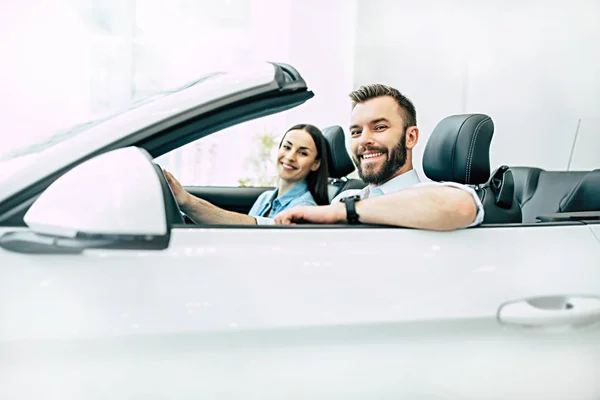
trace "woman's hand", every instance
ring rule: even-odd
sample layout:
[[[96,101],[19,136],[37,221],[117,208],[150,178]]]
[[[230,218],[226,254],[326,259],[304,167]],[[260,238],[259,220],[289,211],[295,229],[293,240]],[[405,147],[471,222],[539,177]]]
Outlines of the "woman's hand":
[[[185,190],[178,180],[169,172],[167,170],[163,169],[164,174],[170,187],[179,206],[182,209],[189,204],[193,200],[193,196]]]

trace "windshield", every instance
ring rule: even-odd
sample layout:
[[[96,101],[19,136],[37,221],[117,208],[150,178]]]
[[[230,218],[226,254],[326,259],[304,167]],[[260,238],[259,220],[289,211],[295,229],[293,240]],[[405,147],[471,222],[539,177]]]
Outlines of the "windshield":
[[[205,81],[210,78],[224,74],[221,72],[215,72],[204,76],[186,84],[178,87],[158,92],[151,95],[135,101],[123,108],[105,115],[52,133],[48,136],[44,136],[41,140],[32,144],[12,150],[5,154],[0,154],[0,161],[4,161],[30,154],[38,153],[50,147],[67,139],[80,134],[102,123],[126,112],[163,97],[180,91]]]

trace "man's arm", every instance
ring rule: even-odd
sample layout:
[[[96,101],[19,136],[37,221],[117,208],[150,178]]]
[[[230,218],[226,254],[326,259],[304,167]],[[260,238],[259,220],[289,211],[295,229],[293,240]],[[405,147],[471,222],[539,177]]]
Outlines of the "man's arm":
[[[247,215],[224,210],[202,199],[198,198],[187,192],[172,174],[163,169],[164,174],[180,208],[184,213],[196,223],[211,224],[240,224],[253,225],[257,224],[256,219]]]
[[[478,214],[478,208],[472,196],[467,191],[451,186],[422,186],[408,189],[374,198],[361,200],[356,202],[356,210],[361,223],[399,226],[429,230],[446,231],[463,228],[472,224]],[[337,203],[328,206],[310,207],[300,207],[283,212],[275,217],[275,222],[279,224],[287,224],[300,222],[334,224],[346,222],[346,212],[344,203]]]

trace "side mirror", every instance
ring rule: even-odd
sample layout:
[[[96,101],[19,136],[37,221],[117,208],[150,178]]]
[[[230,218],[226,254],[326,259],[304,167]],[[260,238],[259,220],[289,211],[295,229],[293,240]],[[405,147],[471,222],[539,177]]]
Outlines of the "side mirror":
[[[70,244],[77,240],[82,241],[82,247],[88,241],[90,245],[83,248],[132,248],[143,249],[167,247],[169,239],[169,224],[166,207],[173,201],[172,194],[160,169],[145,150],[134,147],[128,147],[105,153],[82,163],[60,177],[42,193],[32,205],[24,217],[25,222],[36,235],[46,237],[73,239]]]

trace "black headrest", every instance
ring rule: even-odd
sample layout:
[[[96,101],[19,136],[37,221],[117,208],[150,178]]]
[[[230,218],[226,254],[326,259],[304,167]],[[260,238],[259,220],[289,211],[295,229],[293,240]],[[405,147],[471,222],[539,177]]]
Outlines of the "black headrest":
[[[328,160],[330,177],[339,178],[346,176],[354,171],[355,167],[346,149],[344,131],[340,126],[332,126],[323,129],[322,131],[325,137],[328,147]]]
[[[599,169],[588,172],[575,188],[560,201],[560,212],[575,212],[596,211],[600,211],[600,169]]]
[[[423,156],[423,167],[425,175],[435,181],[447,181],[465,184],[482,184],[487,182],[490,176],[490,164],[489,149],[494,130],[494,124],[491,118],[484,114],[466,114],[462,115],[455,115],[447,117],[437,124],[428,141]]]

